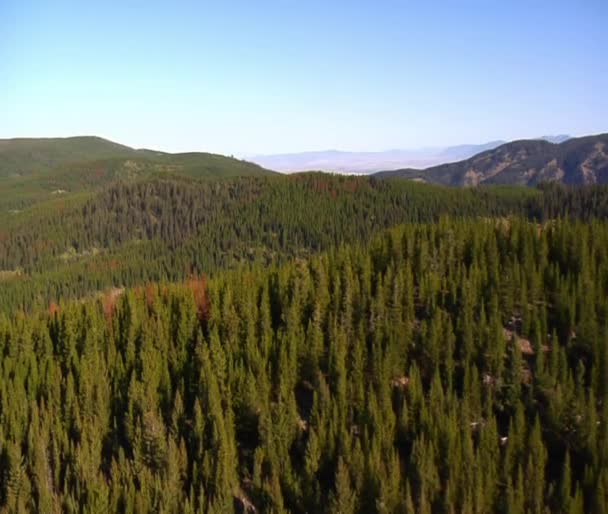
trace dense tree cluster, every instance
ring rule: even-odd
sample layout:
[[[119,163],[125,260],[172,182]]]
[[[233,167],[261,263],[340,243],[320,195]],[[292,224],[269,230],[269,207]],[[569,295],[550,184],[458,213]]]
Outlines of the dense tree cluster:
[[[295,257],[301,257],[345,243],[367,241],[380,230],[405,222],[431,222],[447,215],[455,217],[500,217],[518,215],[539,221],[561,217],[585,220],[608,217],[608,186],[577,187],[546,185],[537,190],[507,187],[456,189],[433,186],[400,180],[379,180],[367,177],[347,177],[322,174],[303,174],[290,177],[265,177],[204,181],[176,178],[118,184],[93,196],[72,197],[37,206],[7,219],[0,231],[0,280],[3,290],[0,300],[0,311],[11,312],[17,307],[27,310],[67,297],[81,297],[108,287],[132,286],[150,281],[181,280],[193,273],[210,272],[248,262],[278,262]]]
[[[537,219],[548,219],[560,217],[578,219],[586,221],[595,218],[608,219],[608,187],[604,185],[594,185],[583,187],[574,187],[556,183],[547,183],[538,185],[543,194],[535,198],[530,205],[530,215]]]
[[[292,257],[304,257],[340,244],[368,240],[380,230],[400,223],[436,221],[442,216],[500,216],[525,212],[529,201],[539,194],[535,190],[503,189],[456,190],[403,181],[383,181],[365,177],[332,176],[318,173],[292,176],[246,178],[210,181],[180,179],[118,184],[92,197],[39,206],[8,220],[6,227],[0,229],[0,271],[12,272],[11,280],[4,280],[0,310],[11,311],[17,306],[27,309],[66,297],[80,297],[107,287],[137,285],[147,281],[183,279],[192,273],[208,272],[246,262],[274,262]]]
[[[132,183],[119,183],[85,201],[54,203],[47,210],[43,206],[10,220],[3,232],[3,245],[0,251],[0,267],[5,270],[21,267],[28,271],[44,269],[71,247],[76,253],[98,248],[114,248],[133,240],[160,240],[172,250],[178,245],[195,236],[222,236],[221,246],[229,247],[235,237],[266,245],[273,249],[294,245],[317,249],[328,245],[369,235],[372,230],[402,222],[431,221],[448,214],[463,216],[472,215],[496,216],[523,212],[526,199],[534,194],[532,190],[514,190],[510,195],[508,189],[460,190],[423,185],[405,181],[383,181],[365,177],[332,176],[318,173],[287,177],[258,177],[213,181],[199,181],[182,178],[173,180],[163,179]]]
[[[550,221],[540,224],[517,218],[466,220],[441,218],[438,222],[405,224],[364,242],[280,265],[258,264],[177,285],[157,285],[112,292],[97,300],[61,304],[47,313],[0,318],[0,506],[7,512],[242,512],[371,514],[376,513],[603,513],[608,507],[608,225],[603,222]],[[288,209],[293,227],[307,214]],[[275,201],[297,206],[298,198],[285,196]],[[328,213],[311,213],[323,221]]]

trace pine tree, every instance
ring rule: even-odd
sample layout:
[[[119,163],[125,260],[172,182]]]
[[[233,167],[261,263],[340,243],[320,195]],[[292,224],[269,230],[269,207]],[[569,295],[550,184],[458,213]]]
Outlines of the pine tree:
[[[357,498],[356,493],[353,489],[348,469],[341,457],[339,457],[336,470],[334,491],[331,496],[329,512],[333,514],[356,514]]]

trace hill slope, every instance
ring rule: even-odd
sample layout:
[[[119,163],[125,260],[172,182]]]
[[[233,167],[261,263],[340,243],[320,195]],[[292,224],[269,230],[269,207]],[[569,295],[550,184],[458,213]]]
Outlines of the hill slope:
[[[384,181],[366,177],[335,176],[317,173],[213,180],[196,180],[183,177],[164,177],[131,182],[121,181],[95,192],[82,195],[55,195],[54,199],[4,217],[0,230],[0,306],[31,305],[69,296],[79,297],[104,287],[142,284],[150,280],[181,279],[193,272],[209,272],[250,262],[272,263],[290,257],[306,257],[312,253],[344,244],[367,240],[378,231],[402,222],[435,221],[446,215],[496,217],[525,213],[542,191],[529,188],[492,188],[459,190],[404,181]]]
[[[405,169],[381,172],[374,175],[380,178],[400,177],[440,184],[456,186],[472,186],[482,184],[504,184],[533,185],[545,181],[555,181],[571,184],[601,184],[608,183],[608,134],[571,139],[556,145],[544,140],[524,140],[511,142],[481,153],[462,161],[436,166],[422,170]]]
[[[174,154],[148,150],[138,150],[96,137],[83,137],[48,139],[20,139],[0,140],[0,211],[19,209],[38,202],[47,200],[58,194],[89,192],[117,181],[134,181],[160,175],[177,175],[195,178],[249,176],[274,174],[256,164],[220,155],[198,152]]]
[[[98,137],[88,136],[82,137],[58,138],[25,138],[0,140],[0,177],[21,177],[41,172],[47,172],[53,169],[71,162],[122,157],[126,158],[139,156],[139,151]]]
[[[132,290],[112,289],[89,300],[53,304],[47,313],[0,317],[0,389],[2,393],[0,501],[1,512],[137,512],[250,514],[276,512],[333,514],[338,513],[559,513],[606,512],[608,502],[601,484],[608,483],[607,330],[608,223],[579,224],[561,220],[542,226],[521,220],[443,220],[439,223],[402,225],[367,242],[306,259],[291,260],[280,267],[260,264],[207,278],[190,277],[185,284],[151,284]],[[482,195],[483,189],[449,191],[453,195]],[[389,181],[381,187],[403,187],[403,181]]]

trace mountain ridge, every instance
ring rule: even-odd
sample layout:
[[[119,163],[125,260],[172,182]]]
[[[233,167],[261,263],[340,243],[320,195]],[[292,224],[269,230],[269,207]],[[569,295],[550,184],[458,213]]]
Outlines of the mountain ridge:
[[[475,186],[483,184],[533,185],[547,181],[554,181],[569,184],[601,184],[608,183],[608,133],[568,139],[562,142],[555,143],[542,139],[521,140],[513,141],[485,151],[463,160],[434,166],[421,170],[409,168],[379,172],[373,175],[379,178],[388,178],[397,177],[450,186]]]

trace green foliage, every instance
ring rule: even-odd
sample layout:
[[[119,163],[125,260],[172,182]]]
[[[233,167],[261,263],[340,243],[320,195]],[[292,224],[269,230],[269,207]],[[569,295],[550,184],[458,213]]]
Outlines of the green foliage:
[[[608,416],[605,374],[608,338],[608,224],[602,222],[552,221],[541,225],[519,218],[437,219],[431,208],[429,223],[408,223],[373,236],[374,225],[353,240],[361,243],[336,248],[330,232],[327,253],[277,264],[258,263],[184,283],[153,283],[94,299],[59,304],[50,311],[0,317],[0,509],[7,512],[215,512],[422,513],[604,512],[608,503]],[[307,241],[306,212],[294,210],[284,237]],[[283,196],[294,186],[299,195],[320,177],[315,175],[284,182]],[[354,184],[368,184],[371,213],[376,183],[345,178],[336,202]],[[315,213],[321,227],[332,215]],[[345,200],[339,212],[345,212],[355,205]],[[233,182],[229,194],[243,194]],[[196,210],[196,195],[185,208]]]
[[[207,273],[249,262],[278,262],[293,257],[307,257],[311,254],[347,243],[367,241],[380,230],[400,223],[437,221],[442,216],[502,216],[526,212],[528,205],[539,193],[533,190],[522,190],[518,194],[502,189],[456,190],[397,181],[380,181],[366,177],[342,177],[316,173],[291,176],[256,177],[208,181],[181,178],[120,182],[94,195],[89,194],[46,202],[8,217],[0,232],[0,280],[4,293],[0,299],[0,310],[29,309],[36,305],[45,307],[67,297],[80,297],[111,287],[127,287],[158,280],[181,280],[192,274]]]
[[[71,199],[75,195],[95,191],[119,181],[130,183],[145,180],[158,175],[167,177],[176,176],[199,178],[216,178],[240,176],[259,176],[274,173],[249,162],[210,153],[194,153],[172,154],[148,150],[137,150],[96,137],[73,137],[62,139],[16,139],[0,140],[0,214],[14,213],[35,204],[55,199],[59,197]]]

